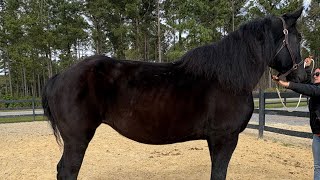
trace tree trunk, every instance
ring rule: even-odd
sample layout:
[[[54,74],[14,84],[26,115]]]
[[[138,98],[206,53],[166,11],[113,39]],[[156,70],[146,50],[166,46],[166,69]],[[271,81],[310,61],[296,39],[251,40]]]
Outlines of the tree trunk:
[[[27,92],[28,92],[27,88],[26,77],[26,70],[24,66],[22,70],[23,70],[23,82],[24,92],[24,96],[27,96]]]
[[[9,81],[9,85],[10,89],[9,87],[10,91],[10,95],[13,96],[12,80],[11,73],[10,61],[8,58],[8,69]]]
[[[4,70],[5,84],[5,93],[7,96],[8,92],[8,85],[7,82],[8,84],[7,78],[7,74],[6,63],[4,60]]]
[[[32,82],[33,80],[31,87],[31,94],[34,98],[36,91],[35,92],[36,88],[36,84],[35,77],[35,73],[33,70],[33,74],[32,77],[33,75],[32,80],[33,78]]]
[[[99,33],[100,35],[100,29],[99,22],[95,19],[97,18],[93,17],[95,26],[97,33],[97,38],[95,39],[96,53],[97,54],[101,54],[101,48],[102,50],[101,45],[101,41]]]
[[[19,84],[17,82],[16,87],[16,96],[19,97]]]
[[[174,50],[176,50],[176,45],[175,47],[176,42],[175,29],[173,29],[173,40],[174,48],[173,46]]]
[[[135,41],[135,45],[136,51],[138,55],[137,59],[138,58],[141,59],[141,50],[139,42],[140,37],[139,39],[139,21],[137,17],[135,20],[136,29],[136,33],[135,37],[136,37]]]
[[[52,66],[51,55],[51,51],[49,50],[50,51],[46,53],[47,64],[48,76],[49,77],[53,76],[52,75]]]
[[[38,90],[38,97],[42,96],[41,95],[41,87],[40,76],[41,75],[37,74],[37,78]]]
[[[5,69],[4,69],[8,76],[9,85],[8,84],[7,86],[7,82],[7,78],[6,79],[6,94],[8,93],[8,89],[7,91],[8,85],[9,87],[9,92],[10,96],[13,96],[12,80],[11,73],[11,68],[10,59],[9,59],[7,54],[5,53],[7,52],[2,52],[4,53],[4,57]],[[5,73],[5,77],[7,77],[6,74]]]
[[[158,61],[161,62],[162,62],[161,55],[161,39],[160,35],[161,37],[160,27],[161,23],[160,25],[160,10],[159,6],[160,2],[159,1],[161,0],[158,0],[157,2],[157,6],[158,22],[158,54],[159,52],[158,57]]]
[[[157,42],[155,42],[154,45],[154,60],[156,63],[157,59]],[[160,62],[159,60],[158,62]]]
[[[234,0],[232,0],[231,4],[232,2],[232,31],[234,31],[234,25],[235,27],[234,23],[234,18],[235,14],[234,10],[235,12],[234,5]]]
[[[147,61],[147,38],[145,33],[144,36],[144,61]]]
[[[44,69],[42,72],[43,84],[46,84],[47,78],[45,75]]]
[[[178,40],[179,46],[182,47],[182,42],[183,44],[182,39],[182,32],[180,29],[178,32],[178,38],[179,36]],[[178,23],[180,26],[181,22],[181,19],[178,19]]]

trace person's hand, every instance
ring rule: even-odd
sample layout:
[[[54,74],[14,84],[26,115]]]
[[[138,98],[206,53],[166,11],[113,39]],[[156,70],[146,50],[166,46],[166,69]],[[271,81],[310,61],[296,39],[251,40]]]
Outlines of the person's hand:
[[[309,57],[304,60],[305,66],[306,67],[310,66],[311,64],[311,59]]]
[[[272,80],[281,86],[286,88],[289,87],[290,82],[280,80],[277,76],[273,75],[272,78]]]

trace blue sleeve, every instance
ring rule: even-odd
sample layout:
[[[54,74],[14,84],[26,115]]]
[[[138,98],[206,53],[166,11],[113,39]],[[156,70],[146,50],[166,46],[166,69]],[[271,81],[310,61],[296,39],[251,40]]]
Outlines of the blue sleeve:
[[[306,84],[290,82],[288,89],[290,89],[298,93],[308,96],[313,97],[320,96],[320,87],[318,85],[312,84]]]

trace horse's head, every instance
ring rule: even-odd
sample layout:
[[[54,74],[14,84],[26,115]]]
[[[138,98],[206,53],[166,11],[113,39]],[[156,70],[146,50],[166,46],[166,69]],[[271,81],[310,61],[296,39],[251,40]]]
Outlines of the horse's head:
[[[306,78],[306,73],[303,65],[303,61],[300,54],[300,47],[301,35],[296,28],[296,21],[300,16],[302,12],[303,8],[300,9],[292,13],[285,14],[280,17],[275,17],[272,22],[272,28],[275,46],[274,57],[271,61],[269,65],[272,68],[277,70],[280,74],[280,78],[286,77],[287,80],[295,82],[303,82]]]

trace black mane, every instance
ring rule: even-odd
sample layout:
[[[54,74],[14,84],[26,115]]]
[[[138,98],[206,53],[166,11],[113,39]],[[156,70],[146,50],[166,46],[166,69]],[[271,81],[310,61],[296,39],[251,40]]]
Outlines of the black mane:
[[[220,41],[213,44],[196,48],[186,53],[180,60],[181,66],[183,68],[189,73],[195,76],[203,76],[210,80],[217,80],[222,87],[237,92],[251,92],[258,82],[261,76],[272,57],[274,51],[273,46],[269,43],[273,43],[273,38],[271,30],[271,16],[262,19],[258,19],[242,25],[239,29],[231,33]]]

